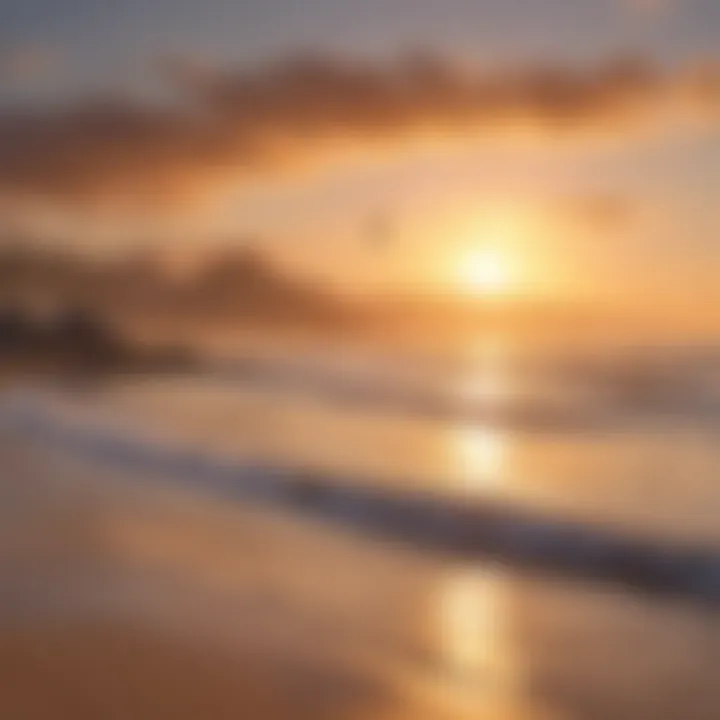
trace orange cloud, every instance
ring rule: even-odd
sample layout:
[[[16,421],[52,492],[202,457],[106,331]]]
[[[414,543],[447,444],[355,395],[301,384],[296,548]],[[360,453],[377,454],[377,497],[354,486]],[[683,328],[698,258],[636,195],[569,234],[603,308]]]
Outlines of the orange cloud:
[[[619,195],[598,193],[576,196],[558,204],[556,208],[560,217],[574,225],[578,225],[587,230],[603,232],[622,230],[632,224],[638,219],[641,208],[638,201]]]
[[[385,65],[360,64],[331,58],[296,57],[251,71],[226,71],[176,67],[169,78],[179,95],[178,101],[160,108],[128,100],[94,101],[58,108],[3,111],[0,115],[0,199],[42,200],[83,207],[106,204],[158,208],[194,199],[263,174],[284,171],[288,165],[343,159],[346,148],[370,149],[433,133],[449,138],[497,138],[529,131],[545,138],[561,138],[594,131],[626,137],[629,130],[670,124],[682,120],[717,122],[720,99],[720,69],[712,65],[667,71],[639,62],[614,62],[592,70],[540,67],[491,73],[461,71],[444,59],[414,58]]]

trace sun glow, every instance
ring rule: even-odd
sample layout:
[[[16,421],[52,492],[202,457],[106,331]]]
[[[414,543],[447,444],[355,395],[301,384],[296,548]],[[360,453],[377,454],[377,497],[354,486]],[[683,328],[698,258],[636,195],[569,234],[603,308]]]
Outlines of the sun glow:
[[[460,266],[458,270],[459,280],[463,290],[473,294],[484,295],[498,295],[507,293],[511,290],[513,282],[513,269],[509,257],[495,249],[485,249],[473,250],[460,260]]]
[[[454,280],[459,290],[467,294],[478,296],[504,296],[512,294],[520,282],[520,259],[525,247],[528,233],[524,222],[511,215],[501,217],[485,218],[480,224],[463,233],[464,237],[454,254]]]

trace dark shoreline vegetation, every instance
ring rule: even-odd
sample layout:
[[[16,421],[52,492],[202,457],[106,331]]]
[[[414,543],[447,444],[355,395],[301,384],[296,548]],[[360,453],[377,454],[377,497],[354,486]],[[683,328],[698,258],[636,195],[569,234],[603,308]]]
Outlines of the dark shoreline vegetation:
[[[48,308],[92,308],[96,314],[113,316],[153,314],[169,320],[178,317],[187,322],[207,319],[267,322],[300,322],[325,325],[347,323],[352,312],[338,297],[322,291],[315,286],[277,270],[254,249],[249,247],[211,251],[187,272],[178,272],[164,255],[151,253],[128,253],[120,257],[102,258],[27,245],[15,246],[8,243],[0,253],[0,305]]]
[[[185,266],[166,250],[127,251],[122,254],[101,256],[53,247],[40,247],[35,243],[4,237],[0,243],[0,312],[19,312],[31,318],[45,318],[80,312],[131,344],[179,344],[197,351],[205,341],[235,333],[316,341],[336,341],[385,346],[418,345],[435,352],[439,347],[464,346],[480,332],[520,338],[524,342],[565,342],[570,338],[580,341],[635,341],[650,328],[648,322],[623,309],[622,314],[581,302],[568,303],[541,297],[518,297],[503,303],[454,296],[441,288],[403,289],[381,293],[334,289],[315,280],[285,271],[266,257],[258,243],[214,245]]]
[[[212,257],[188,277],[177,277],[156,256],[142,255],[102,260],[55,250],[8,245],[0,253],[0,371],[13,374],[72,373],[178,372],[196,370],[200,364],[198,353],[203,333],[214,327],[228,329],[295,330],[339,334],[356,324],[351,312],[319,291],[276,272],[252,250],[245,249],[223,252]]]
[[[154,373],[188,371],[197,367],[197,361],[191,352],[180,347],[145,348],[127,341],[99,318],[81,309],[68,310],[50,318],[35,318],[18,309],[0,310],[0,372],[8,376],[51,374],[92,377],[121,373]]]

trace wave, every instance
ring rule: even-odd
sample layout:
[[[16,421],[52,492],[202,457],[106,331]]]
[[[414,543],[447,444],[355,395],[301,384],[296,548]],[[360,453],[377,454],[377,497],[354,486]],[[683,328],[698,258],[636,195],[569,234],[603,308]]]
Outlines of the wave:
[[[435,419],[479,423],[532,431],[581,431],[593,429],[624,429],[629,424],[670,421],[674,423],[717,423],[720,419],[720,351],[713,348],[643,348],[587,355],[565,353],[539,357],[512,358],[504,365],[479,361],[439,360],[420,356],[363,358],[354,356],[295,358],[257,357],[207,364],[202,373],[207,379],[314,397],[346,407],[407,414]],[[509,387],[501,387],[509,378]]]
[[[538,571],[568,578],[611,583],[630,590],[656,594],[684,596],[714,604],[720,603],[720,552],[710,547],[681,545],[661,539],[643,539],[609,526],[575,522],[556,515],[496,500],[465,502],[435,494],[379,488],[361,478],[341,478],[303,470],[237,461],[91,426],[65,421],[46,407],[41,396],[18,392],[6,396],[0,406],[0,425],[43,447],[51,446],[93,462],[124,471],[135,482],[160,481],[304,516],[374,538],[467,560],[493,561],[527,571]]]

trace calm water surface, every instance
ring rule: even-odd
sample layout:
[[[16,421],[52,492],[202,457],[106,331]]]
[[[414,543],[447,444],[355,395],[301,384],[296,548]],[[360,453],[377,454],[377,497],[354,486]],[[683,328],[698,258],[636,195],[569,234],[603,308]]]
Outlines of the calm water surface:
[[[603,524],[655,538],[720,544],[720,445],[713,415],[704,408],[700,420],[663,391],[675,375],[661,377],[661,401],[641,387],[649,412],[612,407],[596,386],[546,379],[545,385],[510,359],[508,349],[496,343],[481,343],[469,353],[470,361],[452,372],[433,370],[433,382],[462,409],[458,414],[418,412],[416,406],[351,401],[314,383],[307,393],[300,382],[256,383],[216,375],[128,380],[81,394],[56,391],[43,395],[44,408],[61,422],[104,429],[219,456],[324,472],[339,482],[359,482],[464,498],[469,503],[497,497],[559,517]],[[271,581],[284,617],[316,624],[318,633],[334,635],[377,670],[397,689],[393,706],[371,712],[369,717],[418,717],[417,708],[441,708],[447,717],[649,719],[719,718],[720,712],[720,626],[714,612],[691,602],[638,596],[621,589],[523,576],[511,569],[417,555],[410,551],[345,537],[341,530],[305,529],[313,541],[283,545],[262,564],[246,562],[242,571],[249,579],[240,594]],[[528,413],[503,413],[506,407],[543,406],[548,396],[553,404],[550,423],[522,422]],[[384,374],[399,382],[417,382],[407,364]],[[259,545],[272,546],[274,529],[271,522],[257,530]],[[288,629],[287,640],[316,652]],[[186,543],[193,539],[198,528],[188,524]],[[238,546],[236,557],[240,566],[248,552]],[[567,422],[555,423],[560,405]],[[468,405],[484,412],[467,413]]]

